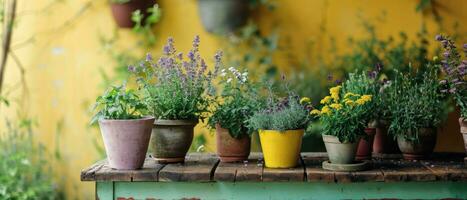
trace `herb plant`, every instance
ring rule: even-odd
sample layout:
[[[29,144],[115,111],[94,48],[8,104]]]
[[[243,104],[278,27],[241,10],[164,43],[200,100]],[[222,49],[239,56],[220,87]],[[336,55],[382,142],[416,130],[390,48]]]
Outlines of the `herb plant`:
[[[149,47],[153,46],[156,42],[156,38],[153,31],[152,30],[152,26],[160,21],[161,15],[161,11],[157,3],[155,5],[147,9],[147,14],[143,14],[146,13],[140,10],[137,10],[133,12],[131,18],[132,20],[135,24],[132,30],[136,33],[142,35],[145,39],[145,45]]]
[[[355,93],[351,92],[343,93],[342,86],[337,86],[330,88],[330,95],[323,98],[320,102],[323,106],[321,110],[315,109],[310,112],[310,114],[318,117],[323,127],[323,135],[331,135],[337,137],[340,142],[348,142],[352,143],[357,142],[360,138],[364,136],[364,129],[367,125],[367,116],[370,111],[367,106],[372,100],[372,95]]]
[[[412,141],[418,141],[419,128],[433,128],[440,124],[446,109],[446,101],[443,100],[444,95],[440,92],[441,86],[438,80],[438,68],[430,63],[426,68],[419,80],[411,73],[406,73],[398,72],[392,84],[388,89],[388,95],[390,99],[389,109],[391,112],[391,123],[389,127],[389,133],[395,136],[402,136],[406,139]]]
[[[232,137],[237,138],[250,134],[254,131],[246,127],[247,121],[259,107],[260,102],[255,100],[258,94],[258,84],[256,84],[249,79],[247,69],[242,72],[232,67],[226,69],[222,69],[220,74],[221,78],[220,85],[222,86],[222,90],[219,99],[215,104],[212,116],[209,118],[208,123],[211,128],[215,128],[215,125],[218,124],[223,128],[227,129]]]
[[[103,95],[98,97],[94,106],[94,110],[97,110],[97,112],[92,119],[91,124],[93,124],[100,120],[105,119],[121,120],[126,119],[137,119],[141,118],[146,111],[147,107],[139,97],[134,90],[126,89],[125,84],[120,86],[113,86],[108,89]]]
[[[185,60],[182,53],[177,53],[174,46],[174,40],[170,37],[167,44],[163,49],[163,55],[155,62],[151,55],[147,54],[146,59],[137,66],[128,66],[129,70],[135,74],[140,87],[144,93],[144,100],[149,107],[149,111],[158,119],[175,120],[196,120],[205,118],[212,100],[212,95],[215,91],[211,81],[217,76],[221,62],[222,55],[219,51],[215,56],[216,65],[214,71],[209,71],[205,61],[201,57],[199,51],[199,45],[200,39],[197,35],[193,42],[193,47],[188,53]]]
[[[440,66],[445,74],[445,79],[440,82],[443,88],[441,91],[445,93],[448,93],[453,96],[456,103],[461,109],[461,117],[467,118],[467,83],[466,85],[467,77],[467,60],[463,60],[454,43],[450,38],[440,35],[436,36],[436,40],[440,41],[445,51],[443,54],[444,59],[441,62]],[[463,47],[464,53],[464,57],[467,57],[467,44],[464,44]]]

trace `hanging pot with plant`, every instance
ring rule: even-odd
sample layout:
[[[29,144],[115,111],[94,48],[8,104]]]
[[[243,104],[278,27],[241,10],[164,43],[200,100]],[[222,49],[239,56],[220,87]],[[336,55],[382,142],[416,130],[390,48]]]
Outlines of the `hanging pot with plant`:
[[[108,163],[111,168],[118,169],[138,169],[142,167],[145,159],[151,134],[152,125],[155,119],[154,117],[144,117],[140,114],[145,112],[146,106],[132,90],[126,90],[124,86],[113,87],[106,91],[102,96],[98,97],[94,108],[98,110],[91,123],[99,123],[107,156]]]
[[[364,170],[368,164],[367,162],[354,162],[359,140],[364,136],[364,130],[368,122],[367,117],[369,112],[373,112],[367,109],[366,105],[372,104],[372,95],[355,93],[351,92],[346,92],[346,82],[343,86],[345,90],[342,92],[342,86],[337,86],[330,88],[330,95],[323,98],[320,102],[324,106],[319,110],[314,110],[310,113],[318,116],[323,126],[323,139],[330,161],[323,162],[323,168],[325,169],[337,171],[353,171]]]
[[[248,79],[248,70],[240,71],[232,67],[227,69],[223,68],[220,74],[221,79],[219,84],[222,88],[218,99],[214,104],[215,105],[211,116],[208,121],[209,126],[216,129],[217,153],[220,158],[221,162],[233,162],[247,160],[250,153],[251,140],[249,135],[254,131],[246,127],[246,122],[259,107],[259,103],[255,100],[257,93],[258,84],[255,83]]]
[[[431,64],[425,66],[423,71],[416,75],[412,72],[405,73],[397,72],[392,85],[389,89],[390,107],[392,119],[389,129],[389,133],[397,138],[397,143],[405,159],[413,160],[416,159],[425,159],[433,152],[436,142],[436,128],[446,116],[447,102],[444,94],[440,92],[441,84],[438,80],[438,67]]]
[[[220,34],[225,34],[230,33],[234,31],[238,28],[246,24],[247,20],[249,16],[249,0],[198,0],[198,8],[202,23],[206,30],[211,33]]]
[[[221,53],[216,54],[216,66],[214,71],[207,70],[208,68],[205,62],[201,57],[199,51],[199,36],[196,36],[193,42],[193,47],[187,55],[188,59],[184,59],[183,54],[176,52],[173,39],[169,38],[167,43],[163,49],[163,55],[155,62],[149,53],[144,60],[137,66],[130,66],[129,70],[135,75],[137,80],[145,94],[144,99],[149,107],[149,111],[157,118],[153,127],[151,143],[152,155],[158,162],[165,163],[183,162],[193,140],[194,128],[200,119],[207,113],[209,106],[212,102],[213,85],[212,81],[218,73],[221,60]]]
[[[311,118],[309,114],[310,106],[310,99],[305,97],[300,100],[297,96],[290,92],[289,92],[287,98],[279,100],[271,95],[265,106],[265,109],[255,112],[252,117],[248,120],[249,127],[255,130],[259,130],[260,141],[266,167],[271,168],[291,168],[296,167],[299,161],[302,138],[304,134],[304,130],[308,125]]]
[[[147,9],[155,5],[155,1],[153,0],[110,0],[112,14],[118,26],[122,28],[132,28],[135,24],[136,23],[132,20],[132,16],[134,12],[138,10],[145,16],[147,15]]]
[[[465,58],[467,55],[467,44],[463,45],[464,56],[463,60],[461,55],[457,49],[454,43],[449,37],[441,35],[437,35],[435,39],[438,41],[440,41],[445,51],[443,54],[444,58],[438,65],[446,75],[444,80],[441,81],[442,91],[448,93],[453,97],[455,101],[457,106],[460,107],[461,115],[459,119],[460,129],[463,138],[465,150],[467,154],[467,85],[465,81],[467,80],[467,59]],[[467,157],[465,157],[465,161],[467,161]]]

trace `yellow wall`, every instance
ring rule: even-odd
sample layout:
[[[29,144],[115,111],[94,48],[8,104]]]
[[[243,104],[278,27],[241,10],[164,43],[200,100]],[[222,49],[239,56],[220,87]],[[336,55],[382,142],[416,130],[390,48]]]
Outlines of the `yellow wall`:
[[[93,144],[95,140],[100,141],[98,130],[89,128],[88,124],[90,116],[87,109],[102,89],[98,86],[102,82],[99,72],[99,67],[110,73],[114,64],[103,51],[98,39],[98,33],[108,36],[112,34],[115,27],[108,5],[105,0],[66,0],[56,3],[52,0],[37,0],[33,1],[19,1],[19,23],[15,30],[14,45],[27,40],[33,35],[33,42],[16,48],[15,52],[20,58],[26,70],[26,78],[29,89],[24,102],[19,107],[38,121],[36,137],[52,151],[57,145],[62,154],[62,160],[53,162],[54,172],[59,183],[64,186],[69,198],[88,199],[93,198],[93,183],[80,183],[79,178],[80,170],[99,159]],[[348,36],[360,37],[363,33],[358,15],[373,22],[385,11],[387,15],[385,23],[377,26],[380,36],[395,35],[402,31],[407,32],[412,39],[422,22],[427,22],[432,39],[437,29],[432,15],[423,16],[415,11],[417,0],[361,0],[357,1],[343,0],[277,0],[277,10],[270,12],[262,10],[253,15],[261,28],[270,29],[273,24],[277,26],[282,38],[290,39],[292,52],[300,57],[304,55],[306,42],[310,40],[321,41],[315,50],[328,46],[328,42],[320,39],[320,24],[325,19],[325,27],[330,34],[336,37],[338,46],[350,52],[353,48],[344,45]],[[174,36],[178,50],[186,51],[190,48],[192,37],[198,33],[201,37],[201,51],[205,57],[211,57],[220,46],[222,38],[211,35],[204,31],[199,18],[195,0],[158,0],[163,11],[163,20],[154,27],[159,41],[152,52],[158,52],[167,37]],[[444,20],[446,33],[453,33],[452,24],[456,21],[460,23],[467,21],[467,0],[453,0],[451,1],[437,1],[439,11]],[[439,150],[449,150],[462,151],[462,143],[458,132],[454,131],[441,139]],[[10,60],[6,74],[6,87],[11,87],[19,81],[19,71],[16,64]],[[1,118],[14,118],[18,105],[7,109],[2,108]],[[131,43],[136,40],[130,31],[120,30],[123,41]],[[275,62],[285,64],[285,53],[279,53],[275,58]],[[461,23],[458,32],[465,37],[467,28]],[[17,89],[10,97],[21,97],[21,90]],[[57,132],[57,123],[63,121],[63,129]],[[210,139],[209,149],[215,148]],[[279,44],[286,45],[284,39]]]

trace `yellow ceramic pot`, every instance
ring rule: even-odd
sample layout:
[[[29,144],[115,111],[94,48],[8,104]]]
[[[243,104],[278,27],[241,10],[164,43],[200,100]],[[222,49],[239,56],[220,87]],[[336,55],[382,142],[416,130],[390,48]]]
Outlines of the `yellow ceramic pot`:
[[[260,140],[264,157],[266,167],[271,168],[292,168],[297,166],[299,158],[304,130],[303,129],[299,130],[289,130],[285,131],[267,130],[260,130],[259,132]]]

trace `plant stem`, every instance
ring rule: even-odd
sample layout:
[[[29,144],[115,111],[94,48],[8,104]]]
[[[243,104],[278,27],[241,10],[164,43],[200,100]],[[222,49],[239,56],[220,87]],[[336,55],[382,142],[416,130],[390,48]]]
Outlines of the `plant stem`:
[[[2,93],[2,89],[4,78],[4,72],[5,74],[7,60],[10,48],[11,41],[16,10],[16,0],[7,0],[3,3],[5,3],[4,7],[6,8],[5,11],[6,14],[4,20],[4,31],[2,41],[2,53],[0,59],[0,96]]]

